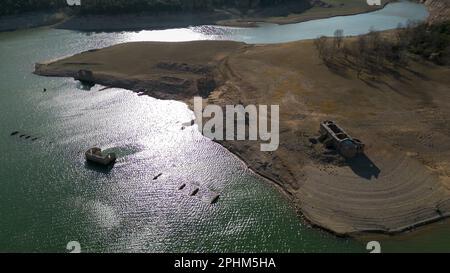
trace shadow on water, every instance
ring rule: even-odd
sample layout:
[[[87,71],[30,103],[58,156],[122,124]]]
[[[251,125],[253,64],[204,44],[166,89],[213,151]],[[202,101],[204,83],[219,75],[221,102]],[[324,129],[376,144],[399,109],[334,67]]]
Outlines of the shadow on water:
[[[85,167],[86,169],[100,173],[107,174],[111,173],[111,172],[114,167],[115,163],[111,164],[107,166],[104,166],[87,161],[85,163]]]
[[[140,152],[144,150],[146,148],[145,147],[139,144],[133,144],[127,144],[122,146],[105,149],[104,148],[103,153],[114,153],[116,154],[118,158],[123,158]]]
[[[91,91],[91,90],[95,85],[96,84],[87,83],[78,81],[76,86],[77,88],[77,89],[85,91]]]
[[[378,178],[381,171],[370,158],[369,158],[364,154],[363,154],[351,159],[349,159],[346,161],[348,165],[352,170],[353,172],[359,176],[368,180],[372,180],[373,178],[377,179]]]

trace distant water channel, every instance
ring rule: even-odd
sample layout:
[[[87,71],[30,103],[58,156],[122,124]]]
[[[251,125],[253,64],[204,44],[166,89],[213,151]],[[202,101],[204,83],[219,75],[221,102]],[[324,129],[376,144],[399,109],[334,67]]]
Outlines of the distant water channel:
[[[300,23],[283,25],[269,24],[265,23],[255,28],[245,28],[214,26],[204,26],[176,29],[149,31],[142,31],[138,33],[129,34],[128,39],[133,40],[160,41],[179,41],[202,40],[228,40],[239,41],[247,43],[280,43],[308,39],[312,39],[322,35],[328,36],[332,36],[336,29],[343,29],[346,35],[358,35],[367,33],[370,29],[381,30],[395,29],[400,25],[406,26],[409,21],[424,21],[428,16],[428,12],[425,6],[421,4],[405,1],[388,4],[384,9],[369,13],[346,16],[340,16],[326,19],[316,20]]]
[[[222,147],[204,138],[192,128],[180,129],[194,116],[184,103],[141,97],[124,89],[109,89],[101,92],[98,85],[90,91],[83,90],[71,79],[38,77],[32,74],[34,63],[83,51],[129,41],[147,40],[174,41],[205,39],[230,39],[239,41],[269,43],[310,38],[342,28],[349,34],[360,34],[373,26],[377,29],[391,28],[410,19],[424,19],[426,12],[423,6],[404,2],[389,5],[383,10],[368,14],[334,18],[284,26],[265,25],[254,29],[227,28],[207,26],[173,30],[90,34],[46,28],[0,34],[0,50],[2,57],[0,68],[0,251],[37,251],[65,252],[68,241],[78,241],[85,252],[166,252],[365,252],[366,240],[340,239],[320,230],[311,228],[298,217],[290,201],[271,184],[250,172],[246,166]],[[432,232],[423,232],[384,241],[385,250],[444,250],[450,241],[447,224],[434,225]],[[112,170],[99,169],[84,162],[83,151],[92,146],[103,147],[118,154],[120,159]],[[221,193],[221,198],[216,205],[208,205],[210,194]],[[201,195],[194,197],[188,196],[189,187],[200,187]],[[177,189],[184,183],[188,185],[184,192]],[[14,131],[21,131],[17,136],[9,136]]]

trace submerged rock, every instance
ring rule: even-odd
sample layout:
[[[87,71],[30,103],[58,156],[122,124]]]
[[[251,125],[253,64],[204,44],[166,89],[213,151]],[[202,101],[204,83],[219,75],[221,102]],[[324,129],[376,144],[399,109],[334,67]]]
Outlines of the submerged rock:
[[[217,203],[220,197],[220,195],[218,194],[214,196],[211,200],[210,204],[214,204]]]
[[[75,74],[74,79],[80,81],[82,85],[89,88],[94,86],[95,85],[95,81],[93,72],[89,70],[80,70]]]
[[[163,175],[161,174],[163,173],[159,173],[158,175],[153,178],[153,180],[156,180]]]
[[[199,192],[199,188],[195,188],[190,194],[190,196],[194,196]]]

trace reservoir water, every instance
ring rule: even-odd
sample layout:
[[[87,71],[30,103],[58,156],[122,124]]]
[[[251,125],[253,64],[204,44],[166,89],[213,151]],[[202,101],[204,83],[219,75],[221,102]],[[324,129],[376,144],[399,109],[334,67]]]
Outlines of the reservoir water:
[[[340,29],[344,30],[345,35],[358,35],[367,33],[370,29],[379,30],[393,29],[401,25],[405,26],[410,21],[422,21],[426,19],[428,15],[428,11],[423,5],[406,1],[388,4],[385,8],[369,13],[347,16],[340,16],[319,20],[314,20],[302,23],[282,25],[270,24],[265,23],[256,28],[244,28],[213,26],[202,26],[179,29],[148,31],[143,31],[139,33],[129,35],[127,39],[131,40],[162,41],[216,40],[228,40],[239,41],[247,43],[279,43],[288,42],[306,39],[313,39],[321,35],[332,36],[335,30]]]
[[[222,147],[203,137],[191,126],[182,131],[183,124],[190,121],[193,115],[183,103],[142,97],[123,89],[109,89],[102,91],[98,85],[88,92],[71,79],[40,77],[32,74],[34,63],[83,51],[129,41],[181,41],[203,39],[229,39],[239,41],[265,43],[282,42],[332,34],[335,28],[343,28],[346,34],[361,34],[373,27],[380,30],[392,28],[409,20],[423,20],[428,14],[422,5],[402,2],[389,5],[383,10],[368,14],[334,18],[284,26],[264,25],[259,28],[247,29],[206,26],[172,30],[111,33],[84,33],[46,28],[6,33],[0,33],[0,110],[0,251],[66,252],[67,242],[79,241],[83,252],[112,252],[119,251],[144,252],[364,252],[367,240],[342,239],[307,225],[296,213],[290,201],[271,183],[255,175],[241,162]],[[448,250],[449,243],[448,224],[442,223],[409,235],[382,239],[384,251],[407,250],[433,251]],[[118,154],[120,159],[112,170],[99,169],[85,163],[83,152],[91,146],[103,147]],[[216,205],[209,205],[208,198],[215,193],[220,193],[221,197]],[[193,197],[189,196],[190,187],[200,187],[200,195]],[[186,190],[178,190],[180,184],[187,184]],[[10,136],[12,131],[20,131],[17,136]]]

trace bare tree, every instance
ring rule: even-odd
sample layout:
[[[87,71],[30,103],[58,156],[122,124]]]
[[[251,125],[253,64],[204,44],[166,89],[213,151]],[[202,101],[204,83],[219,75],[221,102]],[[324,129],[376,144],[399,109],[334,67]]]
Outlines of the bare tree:
[[[343,43],[344,33],[345,32],[341,29],[337,29],[334,33],[334,48],[336,49],[340,49]]]
[[[356,60],[356,69],[358,73],[357,76],[360,79],[364,71],[364,69],[368,64],[369,55],[370,53],[368,49],[368,45],[367,36],[365,35],[360,35],[362,36],[358,36],[357,41],[356,51],[357,51],[355,56]]]
[[[324,60],[327,60],[329,56],[327,41],[327,38],[324,36],[320,36],[322,37],[319,37],[314,40],[314,44],[319,53],[319,57]]]

